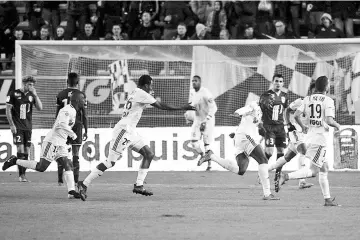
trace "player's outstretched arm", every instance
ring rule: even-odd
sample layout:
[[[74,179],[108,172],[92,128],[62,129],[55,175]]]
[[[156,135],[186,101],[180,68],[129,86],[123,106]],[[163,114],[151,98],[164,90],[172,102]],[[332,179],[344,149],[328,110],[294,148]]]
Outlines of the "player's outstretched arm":
[[[164,110],[194,110],[196,109],[192,106],[188,104],[187,104],[183,106],[172,106],[162,102],[157,101],[154,103],[150,105],[152,106],[159,109]]]
[[[83,118],[83,124],[85,132],[83,138],[84,142],[85,141],[87,140],[88,126],[88,119],[85,107],[82,108]]]

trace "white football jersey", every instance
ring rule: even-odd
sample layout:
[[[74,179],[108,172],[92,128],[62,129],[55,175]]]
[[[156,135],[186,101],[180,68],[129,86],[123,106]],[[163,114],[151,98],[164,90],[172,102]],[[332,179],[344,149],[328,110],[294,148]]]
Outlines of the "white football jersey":
[[[142,115],[144,109],[157,101],[153,96],[143,90],[139,88],[135,88],[131,93],[128,97],[128,98],[124,106],[123,116],[116,126],[135,128],[136,128],[137,125]]]
[[[204,87],[201,87],[197,92],[193,89],[191,90],[190,95],[190,104],[196,108],[194,121],[198,121],[201,122],[205,121],[207,116],[210,115],[213,119],[215,116],[215,114],[217,110],[217,106],[214,100],[212,95],[208,89]]]
[[[331,117],[335,118],[335,111],[334,100],[327,96],[323,94],[314,94],[303,99],[303,103],[298,110],[307,115],[309,120],[308,125],[309,129],[308,134],[308,142],[314,144],[326,146],[326,138],[328,137],[329,127],[325,121],[326,117]]]
[[[59,112],[54,124],[51,130],[46,136],[44,139],[44,141],[50,142],[54,144],[59,146],[66,145],[67,138],[72,135],[75,134],[72,130],[73,125],[74,126],[76,119],[76,111],[74,107],[70,105],[65,105]],[[83,137],[81,136],[76,136],[79,137]]]
[[[260,137],[258,131],[258,126],[261,121],[262,113],[260,106],[257,103],[253,102],[252,103],[246,106],[235,111],[235,113],[236,113],[242,116],[242,118],[238,127],[235,133],[239,133],[248,135],[254,138],[258,138]]]
[[[302,104],[303,106],[303,99],[301,98],[299,98],[294,101],[290,103],[289,108],[294,111],[296,111]],[[299,124],[295,121],[294,114],[295,112],[290,114],[289,119],[290,123],[294,125],[298,131],[301,131],[301,128]],[[307,126],[308,124],[308,117],[304,114],[302,114],[300,118],[303,124]]]

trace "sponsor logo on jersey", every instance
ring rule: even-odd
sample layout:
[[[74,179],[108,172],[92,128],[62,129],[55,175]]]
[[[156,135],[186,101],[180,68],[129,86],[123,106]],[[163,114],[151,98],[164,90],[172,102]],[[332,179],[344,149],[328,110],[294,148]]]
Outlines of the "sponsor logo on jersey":
[[[281,98],[282,103],[285,103],[286,98],[283,96]]]
[[[15,92],[14,95],[16,97],[21,97],[21,94],[17,92]]]
[[[33,97],[31,96],[29,96],[28,99],[31,103],[33,101]]]

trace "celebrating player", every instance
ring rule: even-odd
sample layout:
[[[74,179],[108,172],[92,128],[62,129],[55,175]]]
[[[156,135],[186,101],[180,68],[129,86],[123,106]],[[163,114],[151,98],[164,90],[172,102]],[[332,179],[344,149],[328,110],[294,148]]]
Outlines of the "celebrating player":
[[[37,94],[35,87],[36,79],[30,76],[22,78],[23,87],[14,91],[9,93],[6,101],[7,105],[6,110],[6,114],[10,127],[11,131],[13,135],[13,141],[17,148],[17,158],[24,160],[28,160],[30,149],[31,144],[32,126],[32,113],[34,104],[38,110],[42,110],[42,103],[40,99]],[[28,182],[25,174],[26,168],[18,165],[19,175],[19,182]]]
[[[339,206],[332,198],[331,200],[328,178],[328,164],[326,159],[327,141],[329,130],[329,126],[334,127],[337,132],[341,126],[334,120],[335,116],[335,110],[334,101],[329,97],[325,95],[329,88],[329,83],[327,77],[321,76],[315,81],[315,93],[312,95],[305,98],[302,106],[295,111],[295,120],[301,127],[304,133],[308,133],[308,147],[305,156],[311,160],[310,168],[302,168],[294,172],[286,174],[282,173],[280,179],[279,185],[284,184],[287,180],[315,177],[319,172],[319,182],[325,201],[325,206]],[[309,127],[305,126],[299,117],[304,113],[309,117]]]
[[[73,157],[72,158],[74,177],[75,183],[77,183],[79,178],[79,171],[80,167],[79,160],[79,151],[82,141],[86,141],[88,128],[86,109],[85,111],[86,104],[84,106],[78,109],[76,116],[76,121],[74,125],[72,130],[75,132],[78,137],[74,140],[70,138],[68,139],[68,143],[72,145],[72,153]],[[61,91],[57,96],[57,106],[56,117],[60,110],[60,109],[69,104],[71,95],[74,93],[82,93],[85,97],[85,104],[86,102],[86,95],[79,90],[79,78],[78,74],[72,72],[68,74],[68,81],[67,79],[68,88]],[[63,184],[63,177],[62,179],[63,174],[64,166],[61,165],[61,162],[57,162],[58,164],[58,184],[61,185]],[[83,126],[85,131],[83,135]]]
[[[81,93],[73,93],[70,100],[71,104],[66,106],[60,110],[52,129],[46,136],[41,146],[40,161],[28,161],[20,159],[15,156],[11,156],[3,165],[2,169],[5,170],[14,165],[22,166],[28,168],[41,172],[45,171],[51,163],[54,160],[61,163],[65,170],[64,175],[68,191],[68,198],[80,198],[79,193],[75,191],[74,175],[72,169],[72,162],[66,157],[68,156],[66,142],[68,137],[76,140],[77,136],[71,129],[75,123],[77,111],[84,106],[85,100],[85,96]]]
[[[258,125],[261,120],[261,110],[257,102],[252,102],[252,103],[235,111],[234,116],[238,117],[242,116],[241,121],[236,131],[235,138],[236,160],[223,159],[215,155],[211,150],[201,159],[200,164],[206,161],[214,161],[224,168],[238,175],[244,175],[247,169],[249,162],[249,156],[255,159],[259,163],[258,172],[263,189],[263,193],[264,195],[263,200],[280,200],[272,194],[271,195],[268,167],[268,160],[262,148],[259,144],[261,136],[258,133]]]
[[[283,115],[284,111],[288,106],[288,101],[287,94],[281,90],[284,84],[284,77],[280,74],[275,74],[272,81],[273,83],[273,88],[267,91],[261,95],[260,100],[260,106],[263,114],[262,117],[263,122],[263,126],[266,131],[265,136],[265,153],[267,158],[270,159],[273,154],[274,150],[274,146],[276,146],[277,152],[277,160],[284,156],[284,150],[286,147],[287,138],[286,133],[284,127],[284,119]],[[278,177],[280,176],[281,168],[277,169],[276,168],[275,181],[278,181]],[[269,98],[269,96],[271,101],[266,101],[268,100],[264,98]],[[269,104],[264,104],[266,102]]]
[[[204,152],[203,152],[199,141],[203,138],[205,152],[209,151],[214,140],[213,133],[215,126],[215,114],[217,110],[217,106],[214,100],[212,95],[207,88],[201,86],[201,79],[199,76],[195,75],[192,80],[193,88],[190,94],[190,104],[196,108],[196,110],[193,119],[191,135],[192,143],[193,148],[199,153],[201,157],[198,162],[198,167],[202,157],[204,156]],[[206,171],[211,171],[211,163],[212,162],[208,161],[208,166]],[[191,115],[187,111],[185,117]]]
[[[139,79],[137,88],[129,95],[124,107],[123,116],[113,129],[112,140],[110,141],[109,154],[108,158],[103,162],[99,163],[91,172],[84,181],[79,181],[78,185],[82,201],[85,201],[87,194],[87,189],[93,180],[100,176],[108,169],[115,165],[116,161],[121,158],[122,153],[126,147],[130,147],[134,151],[140,153],[143,157],[138,174],[136,182],[133,189],[133,193],[149,196],[154,194],[150,191],[145,189],[143,183],[145,179],[152,160],[154,156],[154,154],[147,144],[144,143],[142,137],[136,132],[136,127],[142,115],[143,110],[150,105],[159,109],[166,110],[195,110],[190,104],[180,107],[174,107],[158,101],[149,93],[153,93],[153,79],[148,75],[142,75]]]
[[[300,126],[296,122],[293,115],[298,108],[303,104],[303,99],[299,98],[292,102],[289,106],[285,111],[285,115],[284,116],[286,124],[286,128],[288,129],[288,133],[290,140],[286,154],[269,167],[269,171],[276,169],[281,169],[283,165],[290,161],[299,153],[300,155],[298,161],[299,165],[299,169],[305,166],[305,162],[306,146],[304,142],[304,135],[300,130]],[[299,189],[309,188],[314,185],[310,183],[306,183],[305,179],[299,179]],[[312,83],[309,88],[308,96],[314,93],[315,87],[315,83]],[[279,192],[279,177],[276,178],[275,185],[275,192]],[[302,115],[303,116],[301,120],[306,125],[308,121],[307,117]]]

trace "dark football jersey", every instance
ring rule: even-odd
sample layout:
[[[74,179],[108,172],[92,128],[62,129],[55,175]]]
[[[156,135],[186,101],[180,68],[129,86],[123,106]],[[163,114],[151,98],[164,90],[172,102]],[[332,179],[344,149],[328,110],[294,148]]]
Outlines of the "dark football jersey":
[[[289,101],[285,92],[280,91],[280,94],[275,93],[273,90],[268,90],[261,95],[260,100],[260,107],[262,111],[263,115],[262,116],[262,120],[264,125],[275,125],[284,124],[284,110],[288,107],[289,103]]]
[[[11,111],[12,111],[13,120],[16,128],[22,130],[32,130],[32,113],[33,107],[35,104],[35,97],[32,92],[29,92],[25,93],[19,89],[16,90],[8,94],[7,98],[6,103],[12,105],[13,107]]]
[[[86,100],[86,95],[82,92],[80,90],[71,88],[67,88],[58,93],[57,98],[57,105],[61,107],[59,108],[63,108],[66,105],[70,104],[70,98],[73,92],[76,92],[83,93]],[[79,109],[77,112],[76,117],[76,124],[83,124],[83,117],[84,119],[83,112],[84,112],[83,109]]]

